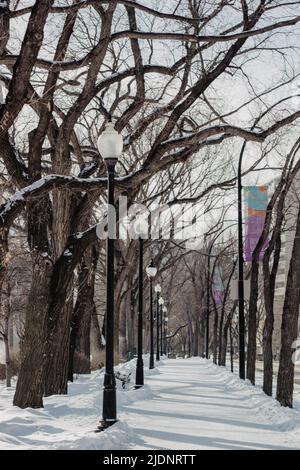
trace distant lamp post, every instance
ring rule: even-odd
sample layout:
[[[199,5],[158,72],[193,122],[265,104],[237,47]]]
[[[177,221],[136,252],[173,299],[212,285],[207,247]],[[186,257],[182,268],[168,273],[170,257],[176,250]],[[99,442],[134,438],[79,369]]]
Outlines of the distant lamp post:
[[[156,275],[158,269],[154,266],[153,259],[150,264],[146,269],[146,272],[149,279],[150,289],[150,358],[149,369],[153,369],[154,367],[154,344],[153,339],[154,333],[153,306],[153,294],[152,283],[153,279]]]
[[[144,384],[144,375],[143,352],[143,240],[140,236],[139,241],[139,278],[138,301],[138,351],[136,369],[136,383],[135,388],[141,388]]]
[[[237,324],[238,323],[236,318],[234,317],[229,320],[229,328],[230,346],[230,358],[231,368],[231,372],[234,372],[234,366],[233,357],[234,353],[233,346],[233,329]]]
[[[156,322],[157,330],[156,339],[157,337],[156,346],[156,360],[158,361],[160,360],[159,343],[159,302],[160,296],[159,298],[162,289],[160,284],[156,284],[155,288],[154,288],[156,295]]]
[[[116,384],[114,372],[114,247],[115,219],[114,214],[115,210],[114,195],[114,186],[115,166],[122,153],[123,147],[123,140],[121,135],[115,129],[111,121],[106,124],[104,132],[99,136],[97,144],[99,152],[103,159],[107,168],[108,180],[108,200],[107,223],[108,227],[107,234],[106,282],[106,356],[104,382],[102,420],[98,430],[102,430],[113,424],[117,421],[116,390]]]
[[[159,303],[160,307],[159,318],[160,316],[159,321],[157,325],[157,331],[158,343],[160,342],[160,353],[161,357],[163,353],[163,346],[162,348],[163,338],[162,334],[163,316],[163,309],[162,311],[165,302],[163,298],[161,297],[160,296]],[[160,340],[159,342],[159,337],[160,335]],[[159,330],[160,330],[160,334],[159,335]]]
[[[162,310],[163,310],[163,320],[162,318],[164,332],[163,333],[163,354],[166,355],[167,355],[167,343],[166,345],[167,339],[166,341],[167,333],[167,325],[168,321],[167,312],[168,310],[166,306],[164,306]]]

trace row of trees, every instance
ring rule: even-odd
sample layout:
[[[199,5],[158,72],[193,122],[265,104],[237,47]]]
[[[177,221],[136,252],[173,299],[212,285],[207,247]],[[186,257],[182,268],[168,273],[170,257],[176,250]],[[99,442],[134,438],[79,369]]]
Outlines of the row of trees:
[[[88,372],[90,368],[90,329],[98,349],[103,347],[104,316],[105,254],[103,242],[97,238],[96,224],[101,221],[101,206],[106,200],[106,173],[95,142],[109,116],[113,116],[116,128],[124,137],[124,154],[117,168],[117,195],[126,195],[130,207],[140,201],[150,209],[166,203],[170,206],[193,204],[208,223],[223,211],[226,222],[236,176],[236,160],[241,143],[248,157],[243,177],[274,167],[283,169],[282,184],[273,196],[264,232],[265,237],[272,233],[268,259],[264,263],[265,297],[272,302],[272,279],[276,278],[277,233],[282,231],[279,218],[282,195],[288,192],[288,175],[296,173],[296,146],[287,164],[285,148],[295,137],[300,116],[298,91],[297,26],[300,20],[298,2],[262,0],[214,0],[208,3],[197,0],[170,0],[166,6],[151,0],[146,5],[135,0],[38,1],[20,0],[0,2],[0,77],[4,94],[0,110],[1,205],[0,210],[0,271],[1,313],[3,320],[2,337],[7,338],[6,288],[14,265],[23,273],[9,294],[13,299],[21,295],[25,308],[18,300],[19,313],[13,309],[12,320],[17,324],[21,340],[20,361],[14,404],[22,408],[43,406],[43,396],[67,393],[67,385],[74,372]],[[135,343],[137,283],[137,240],[119,240],[116,252],[116,319],[117,351],[123,358]],[[146,261],[154,258],[171,299],[176,275],[173,266],[181,266],[186,276],[200,284],[199,267],[192,278],[195,259],[185,240],[167,240],[146,243]],[[287,304],[284,310],[283,357],[287,357],[295,333],[297,296],[298,247],[296,243],[288,286]],[[172,309],[175,330],[181,326],[180,315],[186,312],[188,322],[193,325],[194,352],[202,351],[201,332],[205,326],[203,296],[195,283],[195,308]],[[214,307],[214,357],[219,346],[220,363],[224,361],[225,330],[229,328],[233,307],[220,312]],[[257,262],[254,258],[251,273],[252,290],[249,309],[249,352],[249,378],[253,373],[253,324],[256,320],[257,298]],[[290,405],[291,364],[282,359],[278,382],[284,385],[278,396],[280,403]],[[233,276],[232,254],[220,254],[227,277]],[[267,309],[266,361],[270,338],[272,311]],[[273,62],[273,67],[261,73],[262,64]],[[216,230],[213,223],[209,233],[212,238]],[[199,266],[206,262],[199,256]]]

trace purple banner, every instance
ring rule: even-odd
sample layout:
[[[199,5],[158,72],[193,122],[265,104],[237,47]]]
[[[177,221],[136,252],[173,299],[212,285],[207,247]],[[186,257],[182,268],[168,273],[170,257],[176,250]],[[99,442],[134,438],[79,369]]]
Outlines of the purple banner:
[[[266,186],[251,186],[251,187],[244,187],[245,201],[246,228],[245,241],[245,261],[252,261],[252,255],[263,230],[268,201],[267,188]],[[266,241],[260,252],[259,259],[261,261],[269,241]]]
[[[216,305],[222,305],[223,301],[224,289],[222,278],[222,271],[220,267],[216,267],[213,279],[213,294],[214,300]]]

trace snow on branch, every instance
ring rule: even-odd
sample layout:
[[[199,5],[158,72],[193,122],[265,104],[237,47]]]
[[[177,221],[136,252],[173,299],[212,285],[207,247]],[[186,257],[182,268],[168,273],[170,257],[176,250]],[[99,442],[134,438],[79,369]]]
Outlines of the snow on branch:
[[[174,33],[146,31],[137,31],[125,30],[112,34],[110,38],[111,42],[123,39],[158,40],[164,40],[197,43],[209,43],[210,46],[216,43],[230,42],[236,40],[245,39],[267,33],[280,28],[297,25],[300,21],[300,15],[291,19],[274,23],[259,29],[239,32],[234,34],[222,35],[199,35],[183,33]],[[107,39],[105,38],[100,40],[98,44],[82,58],[78,60],[66,62],[44,60],[39,58],[35,62],[35,66],[44,69],[51,69],[53,71],[72,70],[86,66],[94,59],[95,54],[99,47]],[[18,59],[18,55],[6,55],[0,58],[0,63],[9,66],[14,66]]]
[[[194,145],[212,136],[221,134],[232,137],[240,137],[247,141],[262,143],[267,137],[273,134],[283,127],[300,118],[300,111],[298,111],[277,122],[264,131],[258,132],[249,131],[235,126],[226,125],[216,126],[193,133],[187,136],[174,139],[170,139],[162,142],[161,145],[162,148],[172,148],[190,145]]]
[[[28,199],[34,197],[40,196],[50,191],[55,188],[61,188],[66,187],[70,189],[83,191],[93,189],[98,189],[106,184],[107,179],[103,177],[95,178],[82,178],[71,176],[65,176],[53,174],[42,178],[17,192],[5,203],[0,206],[0,225],[10,225],[15,217],[20,213]]]
[[[131,7],[156,17],[192,24],[198,23],[200,21],[207,21],[207,17],[191,18],[176,14],[172,13],[162,12],[154,9],[147,6],[131,0],[118,0],[117,4],[118,3],[127,7]],[[58,14],[62,14],[74,12],[78,11],[80,9],[86,8],[92,6],[97,6],[103,4],[108,4],[110,0],[83,0],[77,2],[72,5],[60,6],[52,6],[50,9],[50,13]],[[22,16],[31,12],[31,7],[26,7],[15,11],[11,12],[11,17],[15,17]]]

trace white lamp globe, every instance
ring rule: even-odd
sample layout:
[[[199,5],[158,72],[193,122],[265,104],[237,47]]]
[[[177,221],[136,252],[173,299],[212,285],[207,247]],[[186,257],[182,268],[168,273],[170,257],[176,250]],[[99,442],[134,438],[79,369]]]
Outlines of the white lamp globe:
[[[122,153],[123,147],[123,139],[121,135],[116,131],[112,122],[108,122],[103,133],[99,137],[97,142],[97,146],[100,154],[104,160],[118,160]]]
[[[155,293],[160,293],[162,289],[160,284],[156,284],[155,289],[154,287]]]
[[[158,302],[159,302],[159,305],[164,305],[164,300],[161,296]]]
[[[157,268],[154,266],[153,262],[153,260],[150,265],[146,268],[146,272],[149,278],[151,278],[155,277],[155,276],[157,272]]]
[[[165,305],[163,308],[163,312],[166,313],[167,313],[167,308]]]

